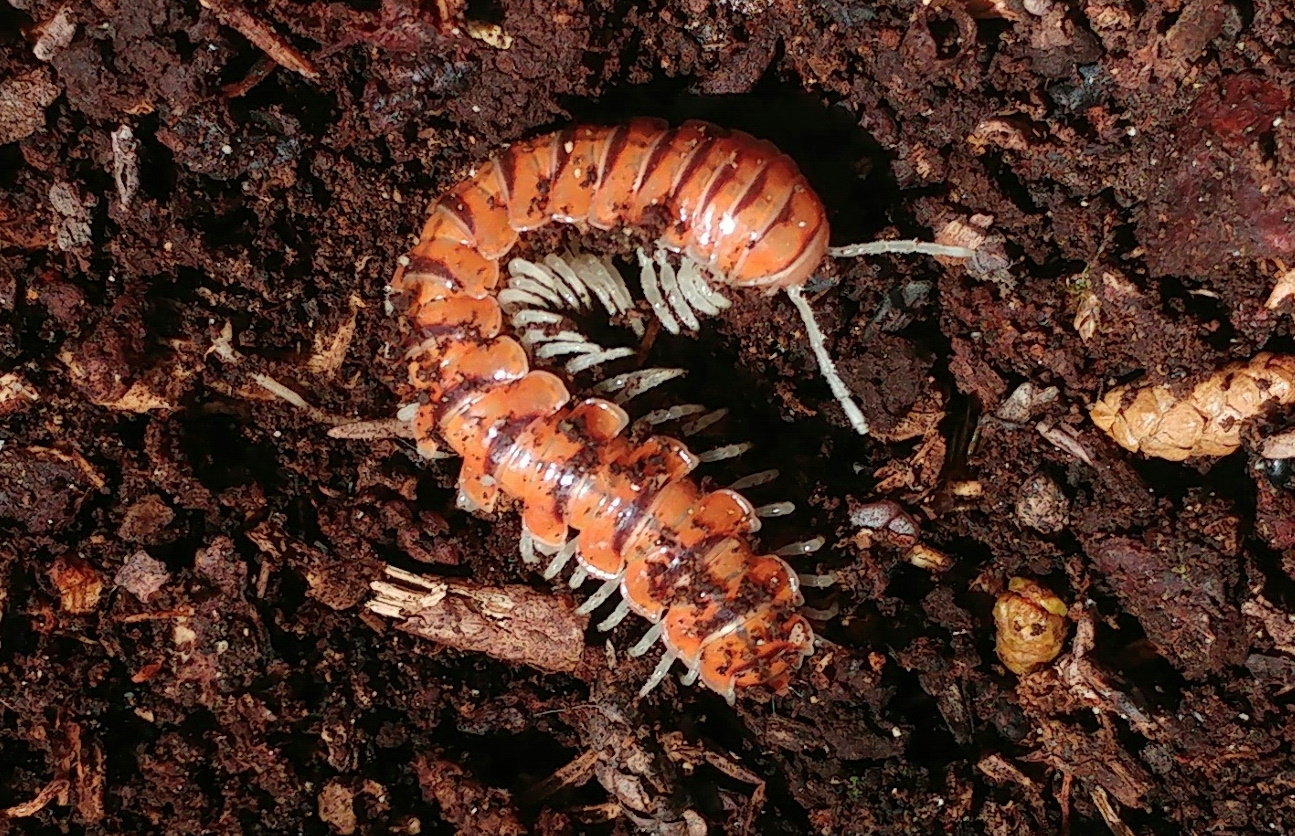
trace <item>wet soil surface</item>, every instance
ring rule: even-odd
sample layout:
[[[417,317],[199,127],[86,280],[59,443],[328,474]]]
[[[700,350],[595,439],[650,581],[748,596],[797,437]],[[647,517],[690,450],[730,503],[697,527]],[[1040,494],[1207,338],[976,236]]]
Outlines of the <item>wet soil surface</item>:
[[[1265,306],[1275,279],[1295,261],[1293,12],[1273,0],[951,0],[943,3],[752,0],[397,2],[10,0],[0,7],[0,833],[1097,833],[1295,833],[1295,481],[1288,466],[1244,451],[1220,462],[1165,464],[1128,455],[1090,425],[1086,409],[1107,387],[1136,378],[1189,379],[1259,350],[1292,350],[1291,304]],[[744,297],[695,336],[655,340],[648,361],[692,370],[672,395],[733,409],[698,445],[754,440],[748,468],[777,467],[784,477],[751,495],[799,505],[760,533],[770,548],[822,535],[827,545],[797,565],[838,579],[807,594],[823,642],[784,697],[744,693],[735,705],[671,678],[643,701],[634,696],[655,662],[625,655],[644,627],[634,618],[608,636],[583,625],[534,663],[411,637],[365,604],[387,565],[445,582],[473,614],[527,586],[563,625],[578,598],[520,561],[517,514],[475,515],[455,509],[454,461],[424,462],[404,439],[334,439],[332,425],[395,415],[401,375],[383,291],[432,198],[500,144],[580,121],[615,121],[635,115],[708,119],[770,138],[798,160],[831,211],[835,243],[959,234],[982,250],[971,264],[898,256],[830,261],[809,294],[842,371],[877,430],[868,440],[849,432],[786,298]],[[992,604],[1013,576],[1035,578],[1071,605],[1064,655],[1032,674],[1012,675],[995,656]],[[1288,421],[1278,414],[1255,426],[1250,442]]]

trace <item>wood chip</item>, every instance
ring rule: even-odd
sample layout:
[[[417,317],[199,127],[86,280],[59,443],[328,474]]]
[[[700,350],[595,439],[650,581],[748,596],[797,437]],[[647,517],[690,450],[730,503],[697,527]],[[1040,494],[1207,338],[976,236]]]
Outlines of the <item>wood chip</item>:
[[[128,209],[133,198],[140,186],[138,155],[139,142],[134,138],[133,130],[127,125],[123,124],[111,133],[111,144],[113,156],[113,173],[120,203],[123,209]]]
[[[54,82],[48,69],[39,66],[27,72],[0,81],[0,146],[26,138],[45,125],[45,109],[57,99],[61,91]]]
[[[456,649],[483,653],[504,661],[523,664],[545,671],[569,673],[578,669],[584,649],[584,635],[589,617],[575,615],[572,604],[525,586],[488,587],[448,578],[422,577],[388,565],[385,578],[370,585],[375,595],[365,606],[373,612],[396,621],[398,629]]]

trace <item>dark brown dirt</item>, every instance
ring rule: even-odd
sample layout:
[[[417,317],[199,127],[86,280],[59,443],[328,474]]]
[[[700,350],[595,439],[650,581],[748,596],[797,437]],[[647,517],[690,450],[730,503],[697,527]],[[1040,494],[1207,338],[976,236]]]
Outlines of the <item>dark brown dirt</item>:
[[[1288,465],[1242,453],[1220,463],[1178,466],[1132,458],[1091,427],[1085,407],[1117,380],[1200,375],[1225,359],[1294,348],[1291,307],[1265,308],[1275,277],[1295,262],[1294,12],[1278,0],[965,0],[861,3],[832,0],[513,0],[469,5],[467,17],[512,37],[503,50],[434,1],[218,3],[141,0],[7,0],[0,20],[0,833],[700,833],[1295,833],[1295,480]],[[642,625],[589,636],[577,675],[548,674],[408,637],[362,606],[383,565],[568,594],[520,564],[515,514],[483,520],[453,508],[453,463],[423,463],[403,441],[336,441],[325,434],[335,418],[389,418],[398,406],[383,290],[431,198],[499,144],[579,120],[610,121],[638,114],[706,118],[771,138],[799,160],[833,214],[835,242],[936,235],[954,220],[989,232],[1008,260],[965,267],[915,257],[835,262],[812,290],[823,328],[881,435],[865,441],[846,430],[786,299],[746,298],[695,339],[657,340],[653,360],[695,368],[682,392],[735,410],[715,437],[760,441],[755,463],[790,475],[756,499],[794,498],[802,510],[765,530],[770,546],[824,533],[829,547],[802,565],[839,574],[837,587],[809,594],[827,640],[784,699],[746,694],[736,706],[673,682],[635,702],[652,662],[625,658]],[[1014,574],[1038,578],[1074,604],[1070,651],[1048,669],[1017,679],[993,655],[992,600]],[[951,565],[938,574],[904,560],[913,538],[868,526],[863,508],[882,497],[900,502]],[[1026,380],[1057,395],[1005,414],[1002,403]],[[255,376],[271,375],[309,402],[306,410],[266,393]],[[279,47],[236,29],[237,11],[252,12]],[[278,66],[296,50],[318,77]]]

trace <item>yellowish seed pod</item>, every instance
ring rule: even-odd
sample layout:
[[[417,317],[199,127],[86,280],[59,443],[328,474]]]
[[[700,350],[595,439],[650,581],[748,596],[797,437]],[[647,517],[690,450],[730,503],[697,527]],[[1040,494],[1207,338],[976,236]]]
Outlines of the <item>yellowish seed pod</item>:
[[[1269,406],[1295,403],[1295,357],[1264,352],[1243,363],[1229,364],[1187,392],[1179,393],[1167,383],[1116,387],[1091,408],[1090,416],[1096,425],[1127,450],[1173,461],[1196,457],[1220,457],[1233,453],[1239,446],[1244,421],[1260,416]]]
[[[993,612],[996,629],[996,651],[1003,664],[1014,673],[1021,675],[1029,673],[1049,663],[1060,654],[1069,628],[1067,604],[1048,588],[1026,578],[1016,577],[1011,579],[1007,590],[998,597]]]

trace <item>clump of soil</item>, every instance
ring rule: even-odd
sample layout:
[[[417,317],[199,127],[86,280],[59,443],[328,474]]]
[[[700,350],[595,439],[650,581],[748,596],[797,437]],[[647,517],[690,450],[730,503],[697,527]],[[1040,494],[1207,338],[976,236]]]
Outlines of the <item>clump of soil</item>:
[[[1287,466],[1244,451],[1222,461],[1176,465],[1131,457],[1091,426],[1086,408],[1116,382],[1197,376],[1229,360],[1293,348],[1291,303],[1264,304],[1295,258],[1293,15],[1282,4],[1178,0],[960,0],[939,4],[769,0],[510,0],[463,9],[450,0],[286,3],[12,0],[0,8],[0,833],[767,833],[1295,832],[1292,676],[1295,672],[1295,482]],[[734,410],[705,441],[755,440],[751,467],[778,467],[784,478],[752,496],[801,506],[761,533],[770,548],[823,534],[828,545],[798,565],[838,580],[808,594],[825,641],[785,697],[745,694],[735,705],[670,680],[643,701],[633,698],[655,661],[625,656],[642,624],[586,636],[555,673],[410,636],[364,605],[389,566],[435,577],[473,602],[522,586],[546,593],[565,618],[575,598],[521,562],[515,513],[480,518],[454,508],[454,462],[423,462],[403,438],[333,439],[331,426],[395,415],[400,376],[384,289],[432,197],[500,144],[582,120],[611,121],[634,115],[708,119],[771,139],[797,158],[832,213],[835,242],[970,234],[986,255],[967,264],[904,257],[834,261],[810,294],[834,355],[878,432],[868,440],[850,433],[785,298],[745,297],[695,337],[656,340],[652,362],[692,369],[680,394]],[[1039,580],[1071,605],[1069,645],[1051,666],[1016,677],[994,655],[992,603],[1015,575]],[[1277,414],[1248,430],[1250,442],[1290,420]]]

